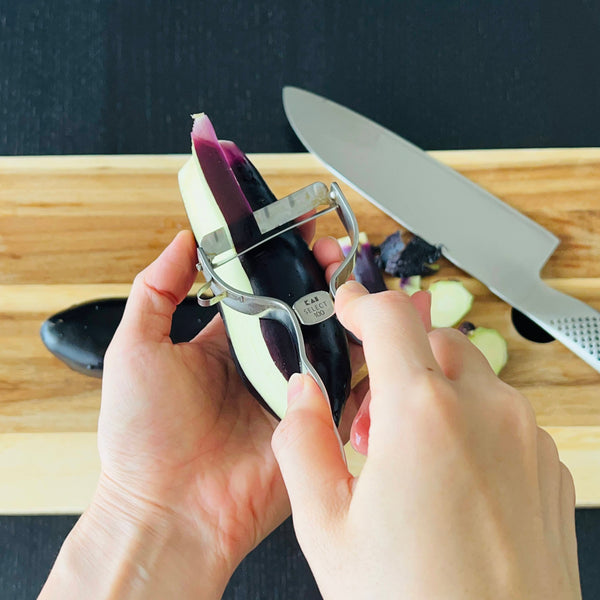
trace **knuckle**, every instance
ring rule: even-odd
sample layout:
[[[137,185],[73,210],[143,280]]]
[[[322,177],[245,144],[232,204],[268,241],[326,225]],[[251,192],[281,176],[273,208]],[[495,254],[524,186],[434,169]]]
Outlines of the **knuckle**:
[[[146,268],[140,272],[135,276],[131,293],[135,293],[145,297],[148,302],[158,310],[174,305],[178,305],[178,299],[172,291],[153,285],[152,278]]]
[[[576,491],[574,479],[572,474],[568,467],[564,463],[560,462],[561,488],[570,508],[574,507],[576,503]]]
[[[411,304],[408,295],[401,291],[397,290],[390,290],[370,295],[364,298],[365,304],[361,307],[363,318],[368,319],[369,323],[376,323],[378,332],[402,329],[403,316],[409,311],[414,313],[414,308]]]
[[[133,280],[133,282],[132,287],[137,290],[139,289],[143,289],[145,286],[145,270],[142,270],[136,274]]]
[[[273,434],[271,443],[273,451],[278,455],[284,454],[290,449],[297,447],[307,433],[307,429],[311,421],[300,414],[304,411],[297,411],[293,416],[289,415],[282,420],[276,428]]]
[[[462,342],[468,341],[465,335],[455,329],[446,327],[434,328],[429,334],[430,341],[435,343],[458,344],[462,345]]]
[[[289,420],[284,418],[277,426],[272,435],[271,444],[274,453],[278,455],[282,453],[287,445],[290,437],[290,431],[294,425]]]
[[[501,399],[498,405],[500,414],[498,415],[500,424],[511,438],[518,440],[524,445],[529,446],[536,443],[538,436],[538,428],[535,413],[532,406],[526,398],[515,389],[506,385],[501,396]]]
[[[105,351],[103,365],[104,363],[104,369],[111,368],[115,365],[120,364],[127,360],[131,353],[127,351],[127,340],[120,333],[118,328]]]
[[[463,371],[463,367],[471,366],[470,370],[477,369],[478,373],[483,374],[493,374],[490,364],[483,354],[473,343],[469,341],[468,337],[457,329],[451,328],[435,328],[428,335],[430,344],[435,355],[443,371],[452,379],[456,379]]]
[[[558,449],[554,440],[550,434],[545,430],[539,427],[537,428],[538,438],[538,451],[540,459],[550,463],[554,463],[559,464],[559,458]]]
[[[443,377],[427,372],[419,377],[412,388],[412,393],[405,404],[411,428],[424,429],[434,436],[446,435],[453,431],[457,431],[458,418],[461,407],[458,391],[450,381]]]
[[[112,367],[112,365],[117,363],[119,359],[119,353],[118,342],[113,338],[106,350],[104,357],[103,364],[104,369]]]
[[[408,296],[402,292],[395,290],[388,290],[373,294],[366,294],[355,298],[346,306],[346,310],[354,312],[359,309],[364,312],[365,306],[369,308],[368,315],[378,315],[382,313],[386,314],[400,303],[409,303]]]
[[[440,406],[444,406],[448,404],[455,404],[458,400],[458,394],[456,388],[446,379],[430,372],[424,372],[418,378],[415,384],[417,395],[421,397],[419,404],[433,407]]]
[[[439,328],[431,331],[428,335],[430,345],[436,360],[445,376],[452,380],[456,380],[461,376],[464,366],[464,359],[467,349],[466,344],[470,343],[463,334],[455,330],[447,328]]]
[[[372,295],[371,297],[373,302],[380,310],[387,311],[394,309],[399,305],[401,306],[410,305],[409,295],[399,290],[388,290]]]

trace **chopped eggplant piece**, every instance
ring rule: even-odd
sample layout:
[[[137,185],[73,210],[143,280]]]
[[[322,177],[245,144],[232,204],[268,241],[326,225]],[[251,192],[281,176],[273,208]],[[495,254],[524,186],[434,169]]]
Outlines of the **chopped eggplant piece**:
[[[395,277],[406,278],[417,275],[426,276],[437,272],[439,267],[434,264],[441,256],[441,246],[433,246],[416,235],[405,246],[399,230],[385,239],[378,249],[378,265],[387,273]]]
[[[451,327],[455,325],[470,311],[473,300],[473,296],[464,286],[460,281],[450,280],[445,281],[438,281],[432,284],[429,288],[431,295],[431,315],[432,325],[434,328],[445,327]]]
[[[400,288],[410,296],[411,295],[421,290],[421,276],[419,275],[403,278],[400,279]]]
[[[389,274],[398,277],[409,277],[415,275],[430,275],[435,273],[438,269],[432,265],[441,257],[441,249],[431,245],[418,237],[413,237],[401,253],[393,256],[387,261],[385,269]]]
[[[494,329],[481,327],[477,327],[468,334],[468,338],[482,353],[487,359],[495,374],[498,375],[507,363],[508,357],[508,351],[506,341],[500,333]]]
[[[387,263],[402,252],[405,247],[404,241],[402,239],[400,230],[387,237],[376,250],[376,258],[379,268],[385,271]]]
[[[380,269],[376,263],[372,247],[365,232],[359,233],[359,245],[355,260],[354,277],[360,283],[371,293],[375,293],[386,290],[387,288]],[[351,246],[350,238],[347,236],[338,240],[344,254],[346,256],[350,250]]]
[[[467,335],[471,332],[476,329],[476,327],[472,322],[468,321],[465,321],[459,325],[458,330],[462,333],[466,335]]]

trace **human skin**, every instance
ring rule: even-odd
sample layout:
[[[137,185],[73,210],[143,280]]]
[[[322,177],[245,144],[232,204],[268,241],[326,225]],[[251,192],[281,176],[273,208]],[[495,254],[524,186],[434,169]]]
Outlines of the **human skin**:
[[[222,319],[218,316],[189,343],[173,344],[169,337],[172,315],[177,304],[188,294],[196,276],[196,246],[192,233],[182,231],[158,259],[135,278],[122,321],[105,356],[101,409],[97,432],[102,474],[93,500],[66,540],[40,597],[46,600],[53,598],[146,598],[219,598],[240,560],[290,514],[289,500],[270,444],[277,420],[263,409],[242,383],[232,360]],[[340,260],[341,250],[331,239],[320,240],[315,244],[314,254],[329,276]],[[312,231],[304,227],[304,236],[311,237]],[[356,404],[351,394],[349,407]]]
[[[532,406],[522,395],[495,376],[482,354],[458,331],[446,329],[428,331],[406,294],[390,291],[370,296],[356,281],[340,287],[336,299],[336,312],[342,324],[362,340],[369,375],[368,406],[355,422],[353,432],[363,439],[354,444],[369,451],[360,477],[352,478],[339,454],[324,399],[311,377],[296,375],[290,380],[287,413],[274,434],[273,446],[288,491],[298,540],[325,599],[421,598],[452,600],[523,598],[530,600],[580,598],[574,517],[575,497],[572,475],[560,461],[555,444],[549,434],[537,426]]]

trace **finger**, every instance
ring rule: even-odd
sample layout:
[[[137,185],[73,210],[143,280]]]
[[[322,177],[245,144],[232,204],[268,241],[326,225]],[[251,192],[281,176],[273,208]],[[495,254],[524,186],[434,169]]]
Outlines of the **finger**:
[[[416,292],[410,296],[411,302],[419,314],[420,316],[426,331],[429,332],[432,330],[431,317],[431,296],[430,292],[423,290]]]
[[[280,468],[289,496],[295,521],[298,525],[314,523],[315,517],[322,524],[336,517],[349,500],[352,477],[349,473],[342,457],[338,440],[334,432],[330,409],[318,386],[309,375],[294,374],[290,379],[288,390],[288,405],[287,412],[275,431],[272,440],[272,447]]]
[[[327,237],[323,238],[319,238],[314,244],[313,251],[320,265],[324,269],[326,280],[329,282],[335,272],[340,265],[344,258],[343,252],[337,240],[332,237]],[[352,280],[354,275],[349,275]]]
[[[561,465],[556,445],[551,435],[545,430],[537,426],[537,448],[538,482],[539,487],[542,512],[547,525],[558,538],[560,533],[559,528],[561,500]]]
[[[561,512],[560,516],[561,522],[561,539],[564,550],[567,556],[567,563],[572,584],[574,589],[578,589],[579,585],[579,576],[577,546],[575,514],[576,496],[574,481],[573,477],[567,466],[563,463],[560,464],[561,476],[561,482],[560,486],[561,492]]]
[[[352,424],[350,436],[350,441],[353,448],[358,452],[366,456],[368,453],[368,445],[370,426],[370,405],[371,395],[369,391],[365,397],[363,402]]]
[[[477,347],[468,340],[467,336],[455,329],[447,328],[439,328],[431,331],[428,335],[430,345],[434,356],[442,371],[447,378],[455,381],[462,377],[468,377],[472,379],[471,383],[477,383],[484,378],[494,374],[488,361]]]
[[[576,504],[576,493],[574,479],[572,474],[567,466],[561,462],[560,464],[561,480],[560,484],[561,488],[561,504],[563,516],[569,517],[574,512]]]
[[[313,252],[317,260],[323,269],[332,263],[342,261],[344,257],[341,247],[333,237],[325,237],[323,238],[319,238],[315,243],[313,247]]]
[[[307,244],[311,244],[310,243],[314,237],[316,229],[316,222],[313,218],[312,220],[299,226],[298,228],[303,238]],[[312,216],[317,211],[313,210],[300,216],[297,220],[299,222],[306,218]]]
[[[351,281],[340,287],[336,297],[336,312],[343,325],[362,340],[365,357],[369,370],[372,391],[373,395],[393,396],[394,403],[398,394],[398,390],[407,386],[412,378],[428,371],[440,372],[431,350],[425,329],[417,311],[407,295],[399,291],[388,291],[370,295],[361,284]]]
[[[155,261],[136,276],[117,333],[126,335],[128,340],[168,341],[173,313],[176,307],[187,295],[196,277],[196,246],[193,234],[189,231],[181,231]]]
[[[329,281],[331,277],[340,264],[344,257],[340,246],[336,239],[332,237],[324,237],[317,240],[314,245],[313,252],[321,267],[325,270],[326,280]],[[365,365],[364,354],[361,346],[351,342],[350,347],[350,353],[352,369],[353,373],[356,373]]]
[[[369,389],[369,384],[368,377],[366,377],[353,387],[351,391],[344,407],[338,428],[339,433],[343,443],[346,443],[350,438],[352,425]]]

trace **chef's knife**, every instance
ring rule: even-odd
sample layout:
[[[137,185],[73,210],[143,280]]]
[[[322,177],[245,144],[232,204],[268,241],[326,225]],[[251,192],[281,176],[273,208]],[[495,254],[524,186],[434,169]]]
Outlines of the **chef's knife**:
[[[289,121],[302,143],[334,173],[374,204],[409,230],[435,245],[442,244],[445,257],[486,285],[492,292],[525,314],[594,368],[600,372],[600,313],[582,302],[548,286],[540,279],[540,271],[559,243],[558,238],[541,226],[404,139],[372,121],[340,105],[299,88],[285,87],[283,91],[284,108]]]

